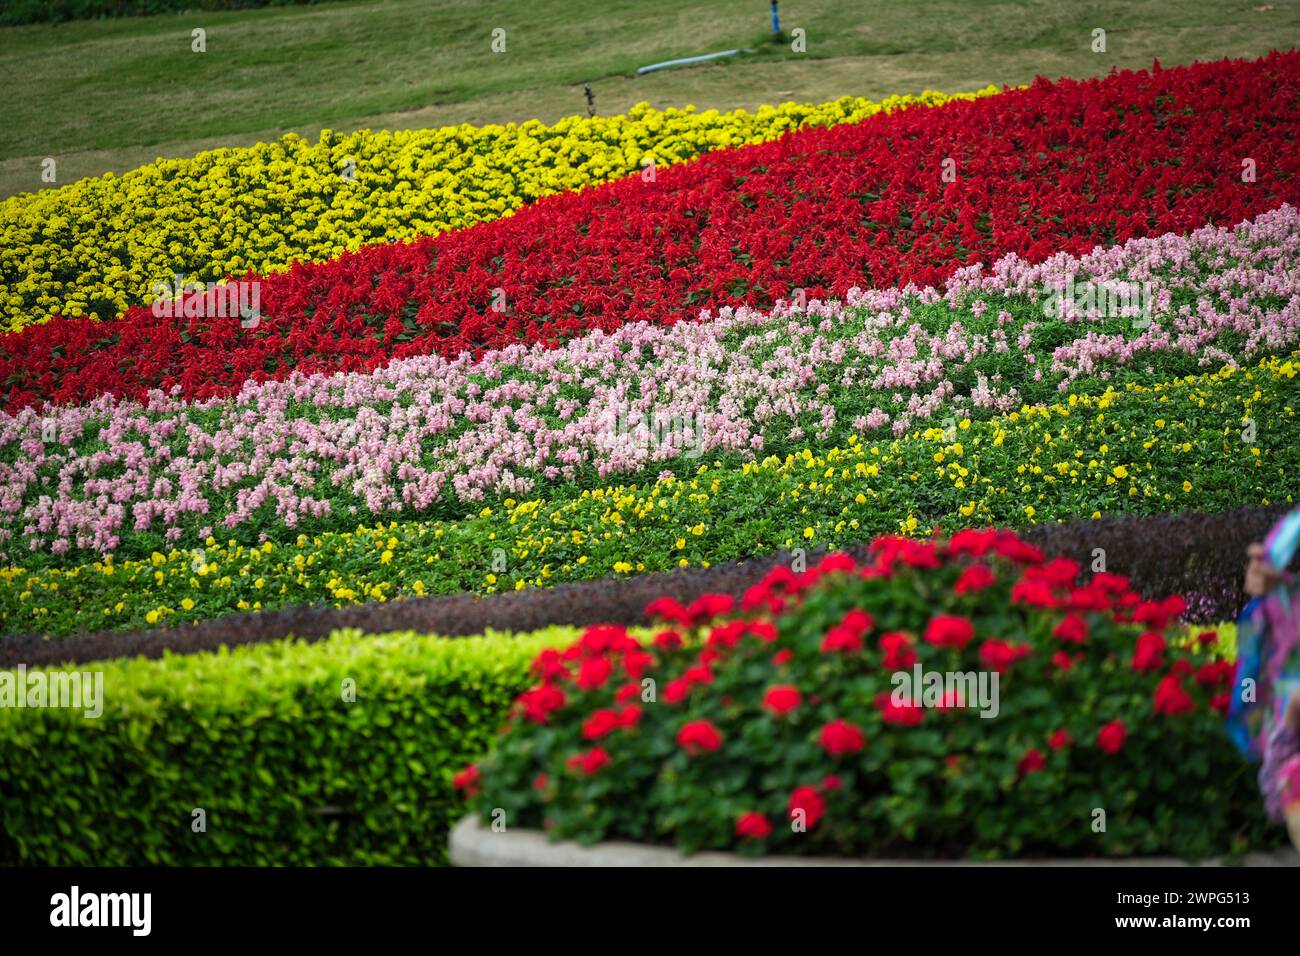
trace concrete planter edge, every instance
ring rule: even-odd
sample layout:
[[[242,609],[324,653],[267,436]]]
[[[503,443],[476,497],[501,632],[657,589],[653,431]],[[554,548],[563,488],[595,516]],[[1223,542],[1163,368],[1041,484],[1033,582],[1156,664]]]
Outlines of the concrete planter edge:
[[[769,857],[750,859],[726,852],[705,852],[686,857],[672,848],[610,840],[587,848],[571,841],[550,842],[541,830],[509,829],[504,832],[493,832],[472,815],[459,820],[449,835],[450,862],[458,867],[717,867],[724,866],[803,867],[811,866],[864,867],[920,866],[927,867],[1014,867],[1037,866],[1101,867],[1236,866],[1300,866],[1300,855],[1289,849],[1268,853],[1251,853],[1239,859],[1213,859],[1194,864],[1174,857],[1094,858],[980,861],[945,860],[925,861],[820,857]]]

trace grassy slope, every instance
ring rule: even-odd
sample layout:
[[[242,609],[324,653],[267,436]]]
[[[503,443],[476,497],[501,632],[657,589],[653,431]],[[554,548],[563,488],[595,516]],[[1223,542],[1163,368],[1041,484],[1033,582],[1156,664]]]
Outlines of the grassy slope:
[[[726,108],[786,100],[824,100],[847,94],[875,96],[931,88],[951,90],[1029,81],[1035,74],[1085,76],[1125,67],[1262,53],[1294,45],[1300,35],[1300,0],[1201,2],[1157,0],[1138,5],[1108,0],[1077,8],[1050,1],[938,0],[919,9],[911,0],[884,0],[867,8],[840,0],[786,0],[782,25],[807,30],[808,53],[799,55],[764,44],[769,10],[757,0],[715,0],[705,7],[687,0],[529,0],[344,0],[326,5],[220,13],[204,12],[0,29],[0,70],[10,78],[5,123],[0,126],[0,196],[40,187],[40,158],[58,158],[60,183],[110,170],[120,172],[161,155],[182,156],[220,145],[242,145],[292,130],[423,127],[459,122],[504,122],[534,117],[550,120],[585,110],[581,83],[592,81],[601,113],[620,113],[635,102]],[[633,77],[637,65],[733,47],[757,47],[741,61]],[[190,29],[207,30],[207,53],[190,52]],[[1108,52],[1091,53],[1091,30],[1107,29]],[[490,51],[491,30],[507,30],[507,52]]]

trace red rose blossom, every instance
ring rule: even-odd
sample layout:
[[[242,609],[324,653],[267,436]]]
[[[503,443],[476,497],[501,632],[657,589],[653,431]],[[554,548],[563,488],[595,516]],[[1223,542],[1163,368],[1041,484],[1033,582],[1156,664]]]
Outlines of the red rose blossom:
[[[518,702],[521,706],[527,719],[536,723],[545,723],[548,719],[551,712],[564,706],[566,699],[564,692],[557,687],[544,685],[525,692],[518,697]]]
[[[1154,697],[1155,712],[1168,716],[1176,716],[1194,709],[1194,701],[1184,688],[1182,682],[1176,675],[1171,674],[1165,676],[1158,685]]]
[[[580,690],[590,691],[600,688],[612,674],[613,666],[608,659],[601,657],[583,659],[576,683]]]
[[[882,662],[885,668],[891,670],[905,670],[911,668],[917,659],[917,655],[914,649],[914,641],[910,636],[900,632],[891,632],[882,636],[880,640],[880,648],[884,656]]]
[[[992,571],[985,564],[973,564],[964,570],[954,586],[954,592],[959,595],[965,595],[979,592],[993,585],[997,581]]]
[[[704,664],[697,664],[688,668],[683,672],[682,679],[691,684],[706,685],[712,683],[714,678],[712,672],[708,666]]]
[[[662,650],[673,650],[681,647],[683,643],[682,637],[675,631],[667,630],[657,633],[653,640],[654,645]]]
[[[1127,735],[1125,724],[1121,721],[1117,720],[1109,723],[1100,728],[1097,737],[1097,747],[1104,752],[1112,755],[1118,753],[1124,745]]]
[[[979,654],[982,665],[986,669],[1000,674],[1005,673],[1012,663],[1027,655],[1030,651],[1028,645],[1015,646],[1006,641],[995,639],[991,639],[984,642],[980,647]]]
[[[806,830],[812,830],[824,815],[826,807],[824,797],[812,786],[802,786],[794,789],[791,794],[788,805],[788,815],[791,820],[797,822],[802,822]]]
[[[694,623],[710,620],[730,613],[735,607],[735,600],[728,594],[705,594],[696,598],[686,609],[688,619]]]
[[[844,653],[854,652],[862,649],[863,644],[861,636],[843,625],[836,625],[830,629],[823,639],[821,646],[821,653],[825,655],[839,652]]]
[[[1025,754],[1018,763],[1017,768],[1018,774],[1022,776],[1043,770],[1046,766],[1045,759],[1039,750],[1035,748],[1031,748]]]
[[[1159,670],[1163,663],[1166,641],[1160,634],[1150,631],[1142,633],[1138,638],[1131,663],[1132,668],[1140,672],[1149,672]]]
[[[936,646],[949,647],[959,650],[963,649],[974,637],[975,630],[970,620],[964,617],[949,615],[937,615],[930,620],[925,632],[925,639]]]
[[[582,735],[584,739],[592,740],[602,738],[620,727],[619,718],[612,710],[604,709],[598,709],[591,714],[583,724],[582,729]]]
[[[678,704],[685,700],[689,695],[692,687],[691,683],[682,678],[678,678],[669,682],[665,686],[663,693],[663,698],[666,703],[671,704]]]
[[[1072,613],[1065,616],[1052,632],[1057,639],[1067,643],[1084,643],[1087,638],[1088,630],[1086,621],[1080,614]]]
[[[921,725],[925,717],[924,708],[918,704],[897,705],[893,702],[891,693],[885,692],[878,695],[875,700],[875,704],[880,711],[883,722],[888,725],[911,726]]]
[[[796,708],[802,701],[802,695],[797,687],[790,685],[771,686],[766,692],[763,699],[762,706],[773,714],[779,716],[786,715]]]
[[[860,636],[864,635],[874,627],[874,618],[864,609],[852,609],[845,614],[841,622],[841,626]]]
[[[858,727],[843,720],[835,720],[823,726],[819,736],[819,743],[830,756],[836,757],[861,751],[865,744],[865,736]]]
[[[665,596],[651,601],[644,609],[645,616],[652,619],[657,619],[675,623],[685,623],[687,618],[686,611],[675,599]]]
[[[948,543],[948,551],[950,555],[957,556],[968,555],[974,557],[983,557],[994,547],[999,533],[994,529],[963,529],[953,534]]]
[[[481,776],[479,768],[475,764],[471,764],[454,776],[452,782],[454,787],[463,791],[468,798],[477,795],[481,788]]]
[[[697,756],[703,753],[713,752],[719,749],[723,742],[723,737],[716,727],[710,722],[706,720],[696,720],[685,724],[679,731],[676,739],[679,746],[691,756]]]
[[[741,838],[759,840],[764,839],[770,835],[773,829],[771,824],[763,814],[751,811],[743,814],[737,821],[735,828],[735,835]]]
[[[622,659],[623,667],[626,675],[634,680],[639,680],[643,675],[655,662],[654,656],[639,649],[626,652]]]
[[[587,751],[572,755],[565,763],[568,768],[589,776],[596,773],[610,762],[610,758],[604,749],[600,747],[595,747]]]

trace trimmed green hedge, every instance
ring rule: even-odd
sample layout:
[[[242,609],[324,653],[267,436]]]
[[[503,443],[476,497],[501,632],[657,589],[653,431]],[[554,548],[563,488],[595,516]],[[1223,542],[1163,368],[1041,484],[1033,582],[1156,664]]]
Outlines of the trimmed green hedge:
[[[448,826],[465,810],[450,781],[454,773],[484,753],[514,698],[529,685],[528,665],[540,648],[570,644],[579,631],[558,627],[525,635],[492,634],[455,640],[406,632],[375,637],[344,630],[321,642],[283,641],[215,653],[79,665],[77,671],[103,670],[103,715],[89,720],[79,710],[0,708],[0,864],[71,865],[220,865],[431,864],[444,862]],[[206,833],[191,829],[196,807],[206,811]],[[343,702],[344,679],[355,680],[355,703]]]
[[[9,0],[0,11],[0,25],[15,25],[40,22],[54,22],[111,17],[140,16],[195,10],[223,11],[258,7],[315,4],[323,0]]]

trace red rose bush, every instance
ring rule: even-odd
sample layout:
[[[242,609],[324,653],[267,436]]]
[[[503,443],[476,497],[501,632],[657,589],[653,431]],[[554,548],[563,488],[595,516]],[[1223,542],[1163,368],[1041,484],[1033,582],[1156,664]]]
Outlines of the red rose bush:
[[[972,529],[943,540],[876,539],[865,565],[838,553],[799,574],[779,565],[740,600],[710,594],[685,607],[663,598],[646,608],[663,629],[646,641],[614,626],[591,627],[570,648],[545,650],[532,665],[539,684],[519,697],[491,755],[455,779],[477,814],[587,844],[610,838],[741,853],[899,857],[1097,856],[1171,854],[1195,858],[1269,843],[1249,776],[1220,728],[1232,681],[1232,665],[1214,657],[1214,641],[1182,641],[1182,599],[1145,600],[1119,575],[1098,573],[1085,580],[1077,563],[1046,556],[1008,531]]]

